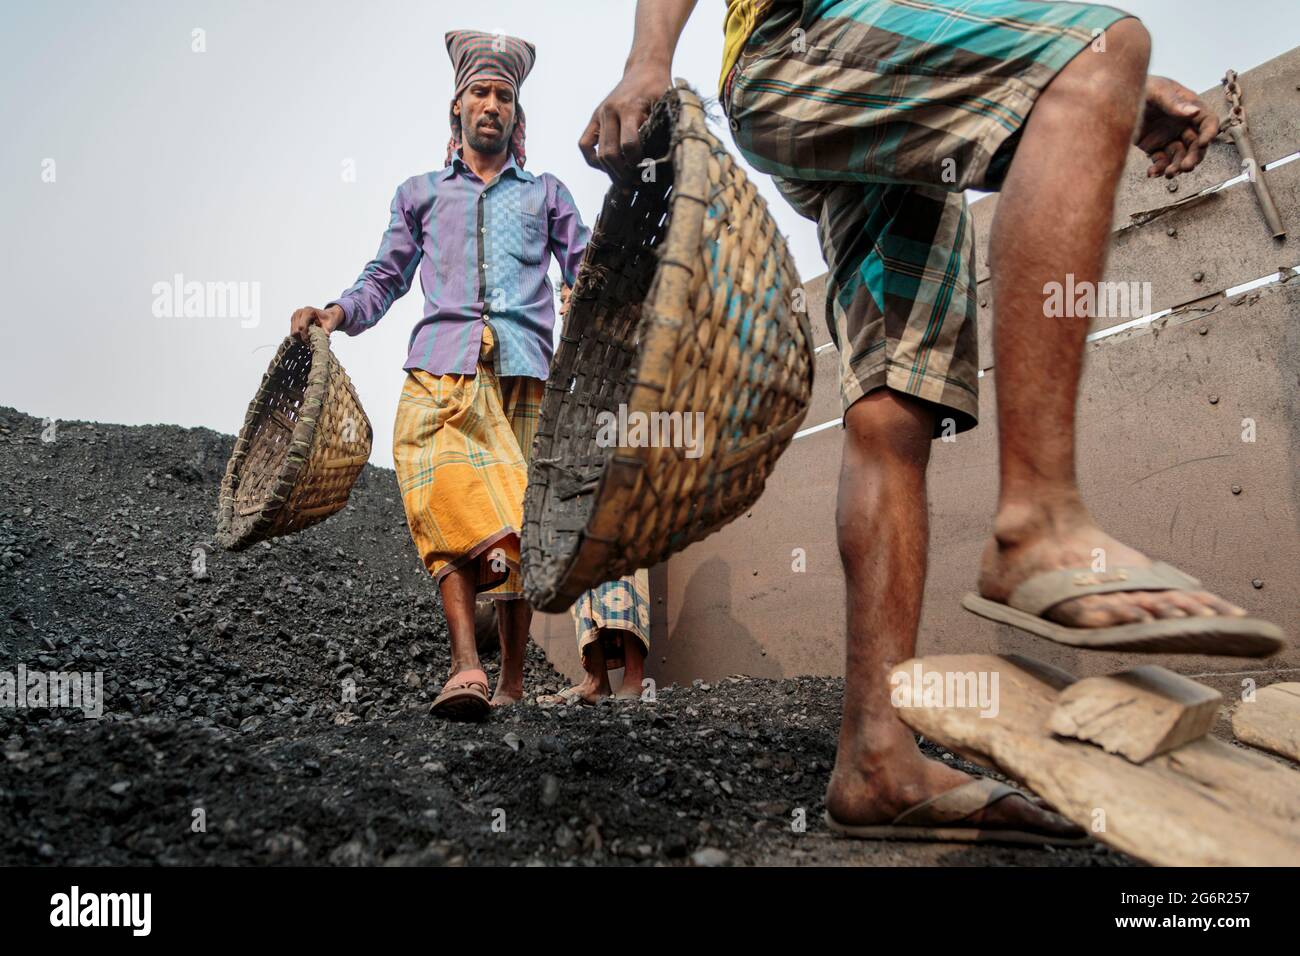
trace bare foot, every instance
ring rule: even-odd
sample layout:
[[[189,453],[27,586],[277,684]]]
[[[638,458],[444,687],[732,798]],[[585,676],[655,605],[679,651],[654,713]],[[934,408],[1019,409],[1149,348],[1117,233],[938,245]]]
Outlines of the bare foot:
[[[905,738],[900,737],[887,753],[879,751],[868,757],[848,762],[838,756],[827,792],[826,803],[828,812],[837,822],[848,825],[887,825],[906,809],[971,781],[970,776],[925,757],[918,749],[910,733],[904,730]],[[961,824],[989,830],[1017,830],[1064,838],[1080,838],[1086,833],[1066,819],[1022,797],[1010,795],[975,813]]]
[[[496,687],[490,702],[493,708],[508,706],[519,703],[523,698],[523,681],[522,674],[512,676],[503,671],[498,677]]]
[[[1071,568],[1092,569],[1099,559],[1107,569],[1125,565],[1150,566],[1151,559],[1105,534],[1093,521],[1078,497],[1062,503],[1003,506],[996,519],[994,537],[984,551],[977,589],[984,598],[1004,603],[1018,585],[1039,572]],[[1071,627],[1098,628],[1162,619],[1201,616],[1246,616],[1242,609],[1206,591],[1134,591],[1089,595],[1064,601],[1046,611],[1044,617]]]

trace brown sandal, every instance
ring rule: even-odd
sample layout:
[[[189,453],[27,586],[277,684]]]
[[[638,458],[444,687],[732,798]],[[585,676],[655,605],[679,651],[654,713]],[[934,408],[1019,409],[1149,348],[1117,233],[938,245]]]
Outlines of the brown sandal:
[[[480,669],[469,669],[458,672],[445,683],[441,692],[430,707],[430,714],[454,720],[481,720],[491,711],[486,673]]]

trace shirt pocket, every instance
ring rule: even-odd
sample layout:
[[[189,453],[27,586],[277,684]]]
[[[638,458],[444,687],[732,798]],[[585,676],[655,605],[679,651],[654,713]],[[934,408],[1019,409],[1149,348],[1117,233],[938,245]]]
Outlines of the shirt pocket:
[[[544,213],[533,213],[521,211],[520,239],[516,255],[521,263],[527,265],[537,265],[543,261],[547,249],[548,239],[547,219]]]

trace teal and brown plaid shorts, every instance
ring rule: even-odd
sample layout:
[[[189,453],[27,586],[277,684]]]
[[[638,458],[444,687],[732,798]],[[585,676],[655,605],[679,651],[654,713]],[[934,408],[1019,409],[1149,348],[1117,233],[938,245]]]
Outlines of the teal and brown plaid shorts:
[[[975,254],[964,189],[997,190],[1006,174],[1021,130],[1039,93],[1072,58],[1087,48],[1104,50],[1104,29],[1129,15],[1105,6],[1027,0],[774,0],[766,17],[752,33],[725,85],[724,100],[736,144],[750,165],[773,176],[777,187],[800,214],[815,221],[829,272],[826,321],[840,355],[840,383],[844,410],[873,389],[887,387],[939,405],[935,434],[973,428],[978,412]]]

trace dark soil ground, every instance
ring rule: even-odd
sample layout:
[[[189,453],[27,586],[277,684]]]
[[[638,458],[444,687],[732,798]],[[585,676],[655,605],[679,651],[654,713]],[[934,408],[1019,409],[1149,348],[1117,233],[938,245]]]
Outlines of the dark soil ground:
[[[392,471],[367,466],[345,511],[303,533],[232,555],[212,548],[217,487],[234,439],[208,430],[61,422],[47,443],[41,420],[0,407],[0,670],[102,671],[106,701],[102,718],[32,707],[0,711],[0,864],[651,864],[1124,865],[1131,861],[1102,847],[1062,850],[850,842],[830,837],[822,824],[823,796],[833,759],[842,681],[814,678],[728,681],[660,689],[658,703],[546,708],[527,702],[478,725],[443,723],[425,713],[448,669],[447,631],[436,592],[410,542]],[[557,691],[564,683],[534,647],[526,680],[529,695]],[[342,703],[347,680],[354,682],[356,703]],[[931,754],[976,769],[926,743]]]

